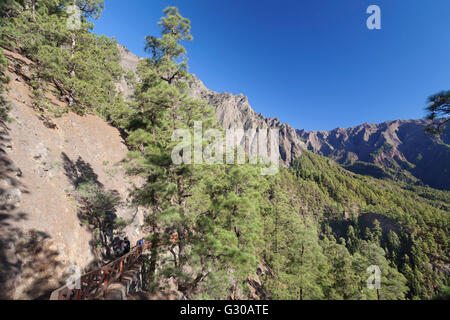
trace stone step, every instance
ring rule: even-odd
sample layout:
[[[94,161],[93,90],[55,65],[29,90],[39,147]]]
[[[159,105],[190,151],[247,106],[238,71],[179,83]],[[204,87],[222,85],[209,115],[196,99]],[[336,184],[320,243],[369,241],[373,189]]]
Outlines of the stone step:
[[[123,273],[121,277],[118,282],[113,283],[108,286],[107,291],[106,297],[103,297],[103,294],[94,298],[96,300],[127,300],[127,295],[132,294],[142,291],[142,273],[141,275],[142,268],[142,264],[138,263],[131,268]]]

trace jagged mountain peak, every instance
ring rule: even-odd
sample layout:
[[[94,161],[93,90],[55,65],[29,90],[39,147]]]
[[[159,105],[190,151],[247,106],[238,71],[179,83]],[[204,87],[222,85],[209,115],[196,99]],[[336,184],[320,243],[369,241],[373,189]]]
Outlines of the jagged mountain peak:
[[[216,117],[220,125],[225,129],[235,128],[252,129],[279,129],[280,135],[279,155],[281,160],[284,165],[289,165],[295,159],[301,155],[302,150],[306,148],[305,143],[300,139],[295,130],[290,125],[281,123],[279,119],[275,118],[266,118],[260,113],[255,112],[250,105],[247,97],[242,94],[234,95],[226,92],[220,93],[208,89],[198,78],[194,76],[192,81],[189,85],[189,94],[195,98],[204,100],[210,105],[215,107]],[[245,142],[241,140],[241,145]]]

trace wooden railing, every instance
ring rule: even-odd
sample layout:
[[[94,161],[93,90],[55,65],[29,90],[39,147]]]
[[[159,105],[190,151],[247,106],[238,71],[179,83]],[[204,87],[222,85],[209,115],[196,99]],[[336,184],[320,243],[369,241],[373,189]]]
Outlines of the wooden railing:
[[[91,298],[96,298],[107,295],[108,286],[120,279],[123,273],[136,263],[145,250],[151,247],[151,242],[146,241],[141,245],[134,247],[129,253],[106,265],[98,269],[81,276],[79,280],[79,288],[70,289],[67,285],[55,291],[51,294],[50,300],[85,300]]]

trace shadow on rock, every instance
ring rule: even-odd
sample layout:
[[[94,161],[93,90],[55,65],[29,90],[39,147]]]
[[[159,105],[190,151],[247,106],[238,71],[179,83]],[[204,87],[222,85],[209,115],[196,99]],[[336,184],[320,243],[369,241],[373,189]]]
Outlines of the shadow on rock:
[[[104,187],[98,180],[98,175],[94,171],[91,165],[80,157],[74,162],[63,152],[61,155],[63,162],[65,173],[71,184],[76,188],[83,183],[93,182],[101,187]]]
[[[93,235],[93,239],[90,243],[92,252],[96,259],[88,269],[100,266],[114,259],[114,254],[112,251],[113,241],[116,231],[120,230],[123,226],[123,222],[118,220],[116,212],[121,200],[120,194],[115,190],[105,190],[103,184],[98,181],[98,176],[94,171],[91,165],[80,157],[74,162],[64,153],[62,155],[65,172],[74,189],[73,195],[78,205],[78,215],[81,225],[87,226]]]
[[[20,223],[28,219],[28,214],[19,210],[23,194],[28,192],[21,182],[22,174],[21,170],[16,167],[8,155],[8,150],[13,148],[7,126],[3,123],[0,127],[0,299],[33,299],[44,297],[59,286],[63,271],[63,265],[58,259],[59,254],[57,248],[48,234],[37,230],[31,230],[23,231]]]
[[[44,299],[49,297],[51,292],[59,287],[64,276],[64,265],[59,258],[59,251],[50,236],[43,232],[35,230],[23,231],[16,227],[12,227],[10,221],[18,222],[27,218],[27,214],[21,213],[14,216],[1,215],[0,234],[0,299],[36,299],[40,298]]]

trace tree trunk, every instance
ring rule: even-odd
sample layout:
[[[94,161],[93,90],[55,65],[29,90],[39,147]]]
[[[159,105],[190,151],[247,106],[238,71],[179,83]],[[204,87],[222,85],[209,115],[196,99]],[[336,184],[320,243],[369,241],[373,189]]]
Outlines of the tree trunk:
[[[36,1],[38,0],[33,0],[31,1],[32,5],[32,17],[34,22],[36,22],[36,15],[35,17],[36,9]]]
[[[70,73],[70,78],[73,79],[74,79],[76,74],[75,71],[75,64],[73,61],[75,53],[76,41],[76,36],[74,31],[72,34],[71,44],[71,48],[70,57],[72,63]],[[72,83],[70,90],[69,99],[69,107],[72,107],[74,103],[74,100],[75,90]]]
[[[150,256],[149,261],[149,267],[147,271],[146,269],[146,277],[148,281],[149,286],[148,290],[154,291],[156,286],[154,285],[156,282],[155,274],[158,258],[158,251],[159,239],[160,237],[157,231],[157,228],[155,224],[153,224],[152,229],[153,238],[151,242]]]
[[[183,256],[184,252],[184,243],[183,245],[179,239],[178,248],[178,264],[176,267],[176,268],[178,271],[179,275],[182,274],[183,267],[185,262],[185,260]],[[178,291],[182,285],[183,287],[183,283],[184,281],[183,279],[180,283],[181,278],[177,277],[177,283]]]

